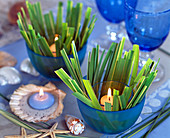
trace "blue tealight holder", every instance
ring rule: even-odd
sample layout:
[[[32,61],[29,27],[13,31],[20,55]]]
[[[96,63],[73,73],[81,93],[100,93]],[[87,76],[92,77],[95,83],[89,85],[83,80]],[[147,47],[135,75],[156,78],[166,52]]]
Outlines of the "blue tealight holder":
[[[69,72],[67,68],[63,58],[62,56],[60,57],[49,57],[40,55],[35,53],[29,48],[27,44],[26,43],[27,51],[28,55],[32,64],[37,71],[43,76],[51,80],[58,81],[60,81],[59,76],[58,78],[58,74],[57,76],[54,71],[56,71],[58,69],[63,68],[69,75]],[[80,65],[82,64],[85,57],[87,46],[87,41],[82,48],[82,49],[78,51],[78,56],[80,64]],[[73,55],[68,55],[69,58],[73,58]]]
[[[38,98],[40,97],[39,94],[40,93],[36,93],[30,96],[28,102],[28,103],[30,106],[31,107],[34,109],[39,110],[44,110],[49,108],[53,105],[55,100],[54,96],[50,93],[44,92],[44,97],[46,98]]]
[[[145,98],[143,98],[142,101],[135,106],[131,108],[126,110],[116,111],[108,111],[98,110],[91,107],[87,105],[78,99],[77,100],[78,106],[83,118],[88,125],[95,130],[102,133],[109,134],[117,134],[122,132],[126,130],[132,126],[135,123],[139,116],[143,108],[145,100]],[[116,87],[116,89],[119,89],[121,85],[125,85],[126,84],[116,82],[116,86],[112,83],[111,87],[112,89]],[[96,86],[92,88],[95,90],[95,89],[100,90],[100,86],[96,88],[97,85],[94,85]],[[103,89],[107,89],[108,90],[107,84],[105,85],[104,85]],[[109,81],[108,81],[109,83],[111,82]]]

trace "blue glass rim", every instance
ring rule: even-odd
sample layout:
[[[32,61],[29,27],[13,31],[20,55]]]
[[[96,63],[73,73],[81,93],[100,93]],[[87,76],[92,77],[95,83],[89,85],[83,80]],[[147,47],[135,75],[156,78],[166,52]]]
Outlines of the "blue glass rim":
[[[84,105],[91,109],[99,112],[110,113],[118,113],[119,112],[120,113],[129,111],[135,109],[133,108],[137,108],[137,107],[141,105],[139,104],[142,104],[144,102],[145,98],[145,96],[141,101],[140,103],[139,103],[135,106],[128,109],[117,111],[105,111],[96,109],[89,106],[81,101],[77,98],[77,100],[83,104]]]
[[[94,110],[98,111],[111,113],[115,112],[115,113],[119,112],[123,112],[131,110],[134,110],[132,109],[138,106],[144,102],[145,98],[145,95],[144,97],[141,101],[141,102],[136,105],[137,106],[132,107],[129,109],[122,110],[118,111],[105,111],[96,109],[89,106],[83,102],[78,99],[76,99],[86,106]],[[105,81],[97,83],[91,87],[93,88],[97,85],[104,82],[115,82],[119,83],[124,84],[124,85],[130,87],[126,84],[118,81]],[[133,90],[132,91],[133,93]]]
[[[169,12],[170,12],[170,9],[162,11],[156,12],[146,12],[134,9],[133,7],[128,4],[127,0],[125,0],[125,8],[132,10],[136,12],[148,15],[158,15],[163,14]]]
[[[40,55],[36,53],[30,49],[26,42],[25,41],[27,49],[32,53],[35,55],[40,56],[38,57],[48,58],[55,59],[59,59],[64,58],[62,56],[58,57],[53,57]],[[77,51],[78,54],[79,52],[80,51],[84,51],[82,50],[86,49],[87,45],[87,41],[86,41],[83,46],[79,51]],[[69,54],[68,57],[71,58],[69,57],[73,56],[73,54]]]

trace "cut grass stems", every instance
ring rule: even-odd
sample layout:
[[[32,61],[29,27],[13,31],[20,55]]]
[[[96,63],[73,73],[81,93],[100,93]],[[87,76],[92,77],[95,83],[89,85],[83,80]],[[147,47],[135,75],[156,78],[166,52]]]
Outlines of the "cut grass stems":
[[[29,121],[29,124],[28,123],[27,121],[20,120],[16,115],[12,115],[14,114],[8,112],[1,109],[0,110],[0,114],[6,118],[10,121],[19,126],[27,129],[30,130],[40,133],[44,133],[40,131],[34,127],[30,125],[28,125],[31,124],[32,124],[32,125],[40,127],[44,129],[48,129],[51,125],[50,125],[46,123],[45,123],[48,127],[45,127],[41,125],[34,123],[30,123]],[[69,134],[65,134],[61,135],[62,134],[56,134],[57,137],[68,137],[66,138],[70,137],[74,137],[70,135]],[[77,136],[73,136],[75,137]]]
[[[159,115],[161,116],[157,116],[143,124],[135,129],[129,133],[123,136],[122,138],[127,138],[128,137],[129,138],[133,136],[137,133],[144,129],[145,128],[153,123],[154,123],[154,122],[157,118],[161,118],[161,119],[158,123],[158,124],[153,127],[153,128],[157,127],[160,123],[161,122],[165,120],[170,114],[170,108],[169,108],[165,110]]]
[[[78,3],[74,8],[73,6],[73,2],[69,0],[68,0],[67,5],[67,10],[66,8],[67,13],[65,22],[63,22],[63,3],[61,2],[58,3],[58,8],[56,21],[54,21],[54,18],[51,10],[47,13],[43,15],[41,6],[40,2],[36,2],[35,4],[32,4],[27,1],[26,0],[26,4],[31,24],[28,23],[28,19],[23,8],[22,7],[21,13],[18,13],[18,18],[17,23],[19,27],[21,35],[22,35],[26,42],[29,48],[36,53],[40,55],[46,56],[53,57],[53,54],[51,53],[50,46],[55,43],[56,56],[61,56],[60,51],[61,49],[65,48],[67,54],[72,54],[71,47],[71,43],[74,39],[76,46],[76,50],[79,51],[84,45],[87,41],[92,32],[95,25],[96,19],[94,14],[91,18],[91,13],[92,9],[88,7],[86,11],[83,24],[81,26],[82,13],[83,5],[82,3]],[[58,40],[55,40],[55,35],[59,35]]]
[[[111,111],[116,111],[128,109],[137,105],[144,97],[148,89],[152,83],[157,74],[156,68],[153,69],[155,62],[149,59],[139,73],[137,74],[138,69],[139,57],[139,45],[133,45],[133,49],[128,52],[126,51],[124,55],[122,51],[124,46],[125,38],[122,38],[122,40],[119,44],[115,43],[112,43],[104,58],[105,51],[102,52],[101,57],[99,57],[99,46],[92,49],[92,52],[89,52],[88,60],[87,77],[87,81],[83,79],[79,61],[78,59],[75,42],[73,41],[71,45],[73,53],[74,58],[69,59],[65,49],[61,49],[61,54],[72,77],[73,78],[69,77],[67,73],[62,69],[56,70],[55,72],[68,87],[74,92],[73,95],[77,97],[81,101],[86,104],[96,109],[102,110],[99,101],[100,97],[107,94],[102,92],[104,88],[103,84],[101,87],[101,92],[98,93],[98,88],[92,89],[94,85],[100,82],[105,81],[115,81],[120,82],[127,85],[120,85],[118,90],[114,90],[117,94],[113,94],[114,101],[117,101],[114,107]],[[107,104],[106,110],[110,110],[110,105]],[[129,100],[132,90],[133,92],[133,97]],[[112,87],[111,83],[109,87]],[[157,66],[158,62],[156,65]]]
[[[44,134],[43,133],[43,132],[40,131],[34,127],[30,125],[29,125],[27,121],[20,120],[17,116],[10,113],[1,109],[0,110],[0,114],[6,118],[10,121],[19,126],[27,129],[30,130],[40,133]],[[64,135],[58,134],[56,134],[56,137],[64,137],[69,138],[67,137],[73,138],[71,137],[76,137],[78,136],[74,136],[67,134],[62,134]],[[40,125],[35,123],[30,123],[33,125],[40,127],[44,129],[48,129],[48,127],[44,127]],[[50,126],[49,124],[48,126]],[[78,138],[80,138],[79,136]]]
[[[153,119],[154,116],[159,113],[162,109],[162,108],[156,111],[157,112],[144,113],[144,115],[152,114],[150,115],[144,119],[140,122],[134,125],[130,128],[131,130],[136,127],[140,128],[140,125],[144,122],[148,120],[148,122]],[[125,133],[129,131],[129,129],[120,134],[115,137],[118,138],[119,138],[119,137],[124,135]],[[168,109],[165,109],[162,113],[166,112],[167,111],[168,111]],[[132,133],[130,132],[126,134],[125,136],[131,135],[129,133]],[[165,106],[165,107],[169,105],[170,103],[170,102]],[[138,128],[134,129],[137,130],[137,129]],[[135,132],[135,131],[134,130],[134,132]],[[168,112],[167,112],[167,113],[168,113]]]
[[[166,102],[162,108],[162,109],[157,117],[154,122],[151,128],[150,129],[144,136],[147,137],[152,130],[153,130],[156,125],[156,123],[161,114],[168,103],[170,99],[170,97],[169,97]],[[169,114],[170,116],[170,113]],[[160,123],[161,123],[161,122],[160,121]],[[158,124],[159,124],[159,123],[158,122]]]

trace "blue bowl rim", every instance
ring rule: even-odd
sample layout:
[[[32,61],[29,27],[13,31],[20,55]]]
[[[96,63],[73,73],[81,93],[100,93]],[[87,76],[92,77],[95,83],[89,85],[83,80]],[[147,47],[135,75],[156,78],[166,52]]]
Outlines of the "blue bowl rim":
[[[64,58],[62,56],[58,57],[51,57],[40,55],[36,53],[30,49],[26,42],[25,41],[27,49],[32,53],[37,56],[45,58],[59,59]],[[88,44],[87,40],[86,42],[83,46],[77,53],[79,53],[80,51],[84,51],[87,47],[87,42]],[[69,58],[74,55],[72,54],[67,56],[69,57]]]
[[[125,0],[125,7],[134,11],[140,13],[148,15],[159,15],[165,13],[170,12],[170,9],[164,10],[165,11],[155,12],[146,12],[134,9],[134,8],[127,3],[127,0]]]
[[[105,111],[96,109],[89,106],[81,101],[77,98],[77,100],[89,108],[96,111],[107,113],[116,113],[120,112],[118,113],[125,112],[126,112],[135,108],[136,108],[145,101],[145,95],[144,97],[140,103],[139,103],[135,106],[129,109],[122,110],[118,111]]]

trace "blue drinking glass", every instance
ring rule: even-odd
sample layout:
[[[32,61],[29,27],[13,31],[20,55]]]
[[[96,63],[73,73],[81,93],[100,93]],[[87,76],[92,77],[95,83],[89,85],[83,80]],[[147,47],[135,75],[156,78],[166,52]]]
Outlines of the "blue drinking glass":
[[[96,3],[99,11],[103,17],[104,18],[108,21],[112,23],[119,23],[124,20],[124,0],[96,0]]]
[[[96,4],[99,11],[103,18],[107,20],[107,21],[111,23],[105,27],[107,31],[105,36],[103,35],[99,38],[97,43],[99,43],[103,48],[108,49],[110,46],[110,42],[119,42],[122,36],[124,36],[124,34],[122,34],[122,30],[123,28],[121,24],[120,24],[124,19],[124,0],[96,0]],[[105,39],[105,41],[103,40],[101,39]],[[105,46],[102,46],[103,45]]]
[[[119,23],[124,20],[124,0],[96,0],[96,2],[98,9],[100,13],[103,17],[104,18],[108,21],[112,23]]]
[[[154,50],[161,46],[162,44],[165,40],[168,35],[170,28],[170,1],[168,0],[125,0],[125,21],[127,33],[130,40],[132,44],[138,44],[140,48],[141,53],[140,54],[140,65],[141,67],[145,63],[148,58],[154,59],[152,54],[150,52]],[[159,67],[159,75],[157,79],[158,80],[163,76],[163,72],[160,66]]]

